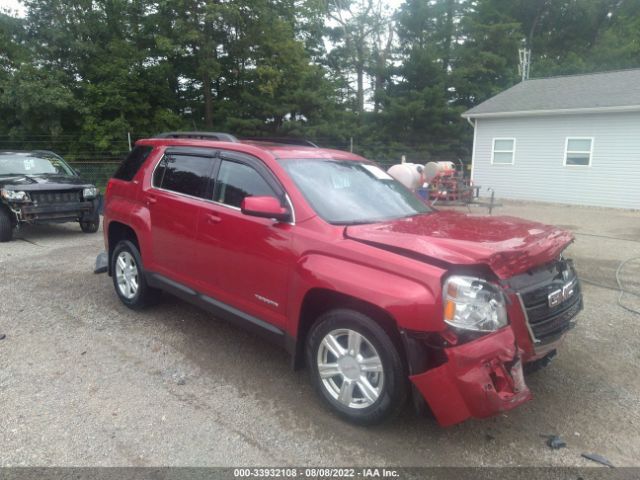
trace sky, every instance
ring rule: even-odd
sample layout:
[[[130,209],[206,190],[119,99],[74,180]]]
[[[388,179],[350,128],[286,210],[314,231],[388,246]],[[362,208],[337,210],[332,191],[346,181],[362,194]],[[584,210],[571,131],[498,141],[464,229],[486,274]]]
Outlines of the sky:
[[[25,8],[19,0],[0,0],[0,10],[8,9],[9,10],[18,12],[18,16],[24,16]],[[402,4],[404,0],[386,0],[386,2],[390,7],[395,8]]]
[[[0,10],[3,10],[7,9],[13,11],[17,11],[19,16],[24,16],[24,6],[17,0],[0,0]]]

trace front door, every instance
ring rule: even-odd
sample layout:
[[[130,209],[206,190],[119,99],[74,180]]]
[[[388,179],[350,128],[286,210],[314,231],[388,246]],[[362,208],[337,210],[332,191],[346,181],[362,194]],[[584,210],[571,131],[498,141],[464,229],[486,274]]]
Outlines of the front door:
[[[248,196],[275,196],[285,205],[285,192],[275,178],[259,159],[245,154],[222,151],[212,201],[203,208],[199,224],[199,248],[207,254],[203,262],[203,269],[216,269],[218,273],[216,283],[205,286],[207,294],[220,301],[280,327],[285,327],[288,280],[294,260],[291,250],[291,237],[293,225],[272,220],[244,215],[240,210],[241,201]]]

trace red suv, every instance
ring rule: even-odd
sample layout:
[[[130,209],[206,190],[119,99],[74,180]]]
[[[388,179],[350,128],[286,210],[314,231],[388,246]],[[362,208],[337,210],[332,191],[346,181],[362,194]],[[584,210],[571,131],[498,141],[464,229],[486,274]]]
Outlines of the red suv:
[[[306,364],[319,395],[336,413],[359,424],[374,423],[400,410],[409,396],[418,408],[429,407],[441,425],[451,425],[471,417],[482,418],[516,407],[532,397],[523,377],[523,364],[535,366],[549,362],[582,306],[580,287],[572,263],[561,255],[573,239],[570,233],[556,228],[511,217],[474,216],[431,208],[372,162],[351,153],[302,145],[237,140],[229,134],[172,133],[140,141],[108,184],[105,201],[104,234],[115,291],[125,305],[135,310],[151,304],[162,290],[196,304],[225,319],[266,335],[291,353],[294,368]]]

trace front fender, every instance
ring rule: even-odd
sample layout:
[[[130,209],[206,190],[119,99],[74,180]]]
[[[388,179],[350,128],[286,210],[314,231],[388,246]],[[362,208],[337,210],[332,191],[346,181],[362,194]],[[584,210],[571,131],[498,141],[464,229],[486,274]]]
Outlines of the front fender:
[[[311,289],[319,288],[337,292],[377,306],[387,312],[395,321],[399,329],[406,329],[418,331],[439,331],[445,327],[441,317],[441,301],[439,291],[435,292],[428,285],[398,274],[358,263],[342,258],[334,257],[324,254],[310,254],[304,256],[297,264],[292,286],[288,315],[290,320],[289,331],[295,337],[297,333],[298,321],[305,296]]]

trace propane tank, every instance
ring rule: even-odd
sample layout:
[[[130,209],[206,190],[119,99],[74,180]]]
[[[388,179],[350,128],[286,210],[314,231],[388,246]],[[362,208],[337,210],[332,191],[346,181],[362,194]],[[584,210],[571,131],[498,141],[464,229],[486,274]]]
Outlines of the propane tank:
[[[424,182],[423,174],[424,166],[419,164],[407,163],[392,165],[388,170],[387,173],[406,187],[413,191],[421,187]]]
[[[437,176],[445,172],[455,172],[455,166],[453,162],[447,161],[432,162],[427,163],[424,168],[424,178],[427,183],[429,183]]]

